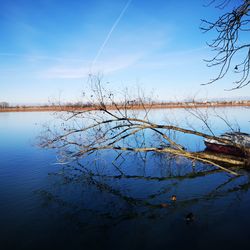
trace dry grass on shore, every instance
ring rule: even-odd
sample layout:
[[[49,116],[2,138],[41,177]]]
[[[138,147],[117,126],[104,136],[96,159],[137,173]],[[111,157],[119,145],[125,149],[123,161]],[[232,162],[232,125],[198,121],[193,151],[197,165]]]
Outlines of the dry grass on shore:
[[[138,105],[135,104],[131,105],[126,105],[126,107],[122,105],[115,106],[111,105],[106,107],[109,110],[114,110],[118,108],[121,109],[125,108],[128,109],[134,109],[138,110],[143,109],[164,109],[187,108],[198,108],[221,107],[229,107],[246,106],[250,106],[250,101],[246,101],[242,102],[212,102],[202,103],[196,102],[174,103],[165,103],[161,104],[161,103]],[[99,106],[24,106],[20,107],[12,107],[0,108],[0,112],[46,112],[53,111],[51,112],[70,111],[99,110]]]

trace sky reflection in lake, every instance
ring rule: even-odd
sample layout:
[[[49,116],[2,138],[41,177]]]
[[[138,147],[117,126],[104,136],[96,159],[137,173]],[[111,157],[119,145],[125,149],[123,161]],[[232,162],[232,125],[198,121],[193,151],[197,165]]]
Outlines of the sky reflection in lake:
[[[151,153],[145,154],[124,153],[115,160],[117,152],[107,150],[90,156],[77,162],[61,165],[56,164],[57,155],[55,151],[42,149],[36,146],[36,139],[40,132],[42,123],[54,120],[50,113],[0,113],[0,219],[1,223],[0,240],[5,249],[30,249],[50,247],[65,249],[77,249],[98,247],[102,249],[136,249],[140,248],[151,249],[158,247],[178,248],[189,247],[196,249],[205,249],[227,247],[227,249],[246,246],[248,242],[248,231],[250,224],[248,213],[250,207],[249,172],[241,170],[242,175],[235,178],[208,165],[197,163],[194,168],[191,162],[186,159]],[[167,119],[188,127],[190,123],[197,127],[201,127],[200,123],[185,110],[152,110],[152,120],[159,122],[163,122]],[[242,108],[215,109],[220,115],[226,113],[227,118],[237,126],[236,119],[243,132],[250,132],[248,114],[250,109]],[[225,123],[217,117],[212,119],[211,124],[215,128],[215,133],[219,134],[224,131]],[[193,140],[189,142],[191,148],[204,147],[202,141]],[[186,217],[190,213],[194,214],[192,220],[188,221]],[[176,201],[171,200],[172,195],[178,196]],[[186,140],[183,136],[179,140]]]

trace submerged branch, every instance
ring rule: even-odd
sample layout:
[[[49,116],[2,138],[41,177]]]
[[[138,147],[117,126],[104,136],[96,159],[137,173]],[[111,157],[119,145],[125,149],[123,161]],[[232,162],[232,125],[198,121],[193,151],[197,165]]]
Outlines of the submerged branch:
[[[245,164],[244,160],[227,157],[224,156],[214,155],[202,152],[197,153],[191,152],[186,151],[182,149],[166,148],[134,148],[122,147],[106,146],[102,146],[104,147],[93,148],[86,150],[77,152],[77,154],[73,155],[73,157],[77,157],[85,155],[87,153],[94,151],[111,149],[124,151],[141,152],[149,152],[168,153],[180,156],[185,157],[189,159],[196,160],[205,163],[213,165],[224,171],[228,172],[234,175],[238,175],[237,173],[220,165],[215,162],[219,162],[237,166],[242,168]]]

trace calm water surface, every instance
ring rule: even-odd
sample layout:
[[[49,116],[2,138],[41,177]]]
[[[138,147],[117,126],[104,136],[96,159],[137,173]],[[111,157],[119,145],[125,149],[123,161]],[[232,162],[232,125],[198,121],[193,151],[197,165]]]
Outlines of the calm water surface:
[[[155,249],[159,248],[178,249],[188,248],[197,249],[237,249],[249,246],[250,228],[250,176],[248,171],[240,170],[242,176],[234,178],[223,172],[216,171],[213,167],[197,163],[194,168],[189,160],[170,158],[165,155],[151,154],[124,154],[116,160],[117,152],[107,151],[93,155],[79,162],[66,165],[58,165],[56,151],[42,149],[36,146],[37,138],[41,130],[41,124],[54,121],[51,113],[0,113],[0,239],[1,249],[44,249],[48,248],[59,249]],[[203,125],[198,121],[186,110],[154,110],[151,117],[153,121],[163,122],[168,119],[186,127],[193,126],[202,129]],[[235,128],[240,125],[242,131],[250,132],[249,122],[250,118],[249,114],[250,110],[245,108],[216,109],[217,114],[227,118]],[[204,149],[203,141],[197,139],[180,136],[179,141],[186,141],[191,150]],[[225,123],[214,115],[211,125],[218,135],[225,130]],[[188,213],[193,213],[195,219],[189,224],[185,218]],[[173,202],[169,199],[173,194],[177,195],[177,201]]]

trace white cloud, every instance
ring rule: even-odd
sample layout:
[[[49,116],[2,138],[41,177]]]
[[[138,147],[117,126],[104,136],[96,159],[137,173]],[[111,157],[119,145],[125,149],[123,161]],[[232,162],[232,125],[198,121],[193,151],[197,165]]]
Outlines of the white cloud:
[[[101,61],[95,64],[93,68],[91,68],[91,61],[83,63],[80,67],[78,63],[73,63],[61,64],[52,66],[48,69],[42,72],[41,77],[46,78],[72,79],[81,78],[87,77],[90,73],[91,74],[98,72],[101,72],[106,75],[113,72],[125,69],[133,65],[134,64],[144,56],[141,54],[134,54],[136,55],[131,55],[115,57],[109,59],[105,61]]]

